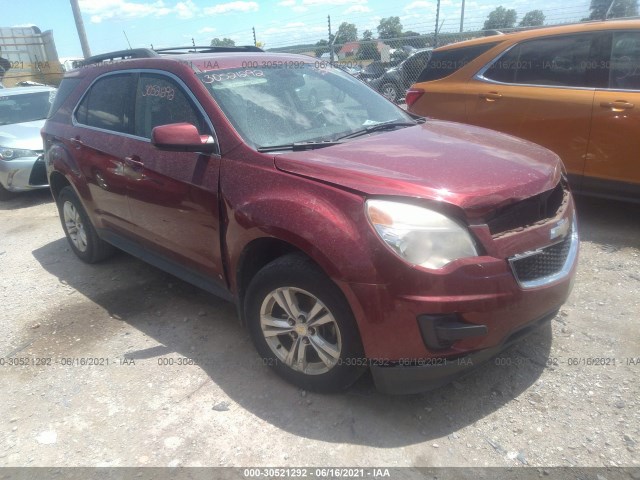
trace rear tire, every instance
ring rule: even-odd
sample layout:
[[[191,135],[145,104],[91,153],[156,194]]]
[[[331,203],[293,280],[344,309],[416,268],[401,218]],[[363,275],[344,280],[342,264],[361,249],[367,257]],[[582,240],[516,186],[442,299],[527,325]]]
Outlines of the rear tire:
[[[270,366],[283,378],[302,389],[326,393],[344,390],[354,383],[367,368],[355,320],[348,304],[341,291],[313,262],[300,254],[290,254],[273,261],[258,272],[251,282],[245,297],[244,306],[250,334],[256,348],[266,364]]]
[[[380,88],[380,92],[389,100],[394,103],[398,103],[400,99],[400,95],[399,90],[395,84],[389,82],[384,84]]]
[[[75,254],[82,260],[87,263],[95,263],[105,259],[113,254],[115,250],[113,246],[99,238],[85,210],[73,189],[69,186],[62,188],[57,199],[57,204],[63,229],[71,247]]]

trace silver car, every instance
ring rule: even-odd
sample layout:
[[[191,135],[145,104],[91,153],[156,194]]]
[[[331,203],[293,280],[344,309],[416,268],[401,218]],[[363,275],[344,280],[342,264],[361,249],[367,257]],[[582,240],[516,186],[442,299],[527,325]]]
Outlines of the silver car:
[[[56,88],[45,86],[39,87],[19,87],[2,89],[0,93],[0,200],[11,197],[9,192],[17,192],[48,187],[45,165],[43,159],[43,145],[40,132],[56,92]]]

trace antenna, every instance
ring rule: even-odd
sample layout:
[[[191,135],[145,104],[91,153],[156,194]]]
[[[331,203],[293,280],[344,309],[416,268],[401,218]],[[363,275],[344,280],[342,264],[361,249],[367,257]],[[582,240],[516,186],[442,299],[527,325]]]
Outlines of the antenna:
[[[129,45],[129,49],[132,49],[131,45],[127,36],[126,32],[123,29],[123,33],[128,44]]]

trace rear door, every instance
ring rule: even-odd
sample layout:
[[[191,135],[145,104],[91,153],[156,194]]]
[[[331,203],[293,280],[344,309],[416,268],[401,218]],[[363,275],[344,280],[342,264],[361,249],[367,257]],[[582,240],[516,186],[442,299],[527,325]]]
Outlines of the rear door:
[[[590,190],[598,190],[608,195],[615,196],[626,194],[638,198],[640,194],[640,31],[616,31],[612,33],[611,52],[608,87],[597,90],[595,95],[593,121],[583,184],[584,188]]]
[[[136,139],[127,153],[126,160],[130,168],[129,201],[136,232],[143,242],[164,257],[222,284],[218,190],[220,156],[191,152],[162,151],[156,148],[150,142],[152,129],[157,126],[185,122],[195,125],[202,135],[214,135],[211,124],[193,95],[179,79],[167,73],[142,71],[139,75],[135,97],[135,119],[133,131]]]
[[[606,34],[596,33],[561,35],[526,41],[516,44],[479,72],[471,82],[470,95],[467,100],[468,119],[470,123],[512,134],[545,146],[559,155],[570,173],[579,181],[584,170],[589,137],[595,88],[604,84],[606,75],[599,65],[606,40]]]
[[[123,160],[129,150],[133,111],[134,75],[129,73],[116,73],[102,76],[96,80],[82,99],[74,113],[74,123],[73,136],[64,141],[72,152],[87,182],[92,202],[89,206],[104,226],[122,232],[130,231],[131,219],[127,201],[127,189],[128,181],[127,168]]]

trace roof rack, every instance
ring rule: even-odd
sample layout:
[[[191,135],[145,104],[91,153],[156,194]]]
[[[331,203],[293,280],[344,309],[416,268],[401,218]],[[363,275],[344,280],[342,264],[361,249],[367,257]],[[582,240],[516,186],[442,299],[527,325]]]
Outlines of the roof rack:
[[[104,62],[129,59],[138,58],[150,58],[159,56],[154,50],[143,48],[139,48],[137,49],[133,49],[117,51],[92,56],[82,61],[78,62],[79,66],[85,66]]]
[[[244,46],[189,46],[154,49],[153,51],[159,54],[179,54],[202,53],[213,53],[236,52],[265,52],[260,48],[255,46],[248,45]]]
[[[182,47],[177,47],[154,49],[140,48],[116,51],[92,56],[77,63],[81,67],[106,62],[115,61],[138,58],[150,58],[157,57],[161,55],[171,55],[209,53],[234,52],[265,52],[261,48],[254,46],[186,46]]]

